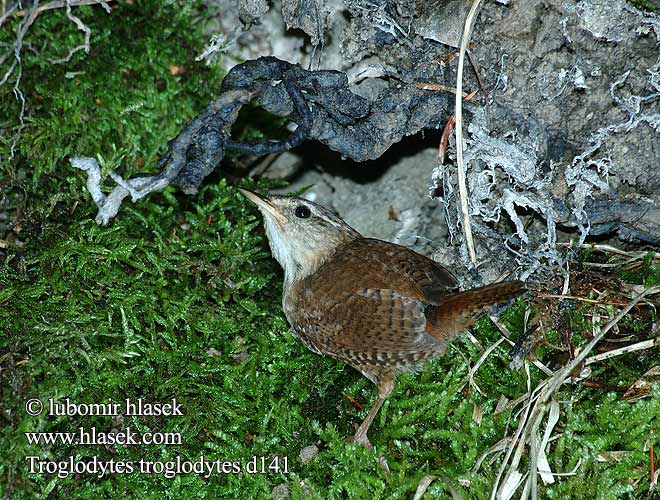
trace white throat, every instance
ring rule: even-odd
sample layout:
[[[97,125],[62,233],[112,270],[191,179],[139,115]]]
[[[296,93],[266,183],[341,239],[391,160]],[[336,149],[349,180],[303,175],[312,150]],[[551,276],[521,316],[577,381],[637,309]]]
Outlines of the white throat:
[[[314,272],[314,269],[304,269],[303,263],[297,261],[290,247],[290,242],[285,241],[280,230],[276,227],[276,223],[268,217],[265,217],[265,228],[272,254],[284,270],[285,280],[285,288],[294,282],[305,277]]]

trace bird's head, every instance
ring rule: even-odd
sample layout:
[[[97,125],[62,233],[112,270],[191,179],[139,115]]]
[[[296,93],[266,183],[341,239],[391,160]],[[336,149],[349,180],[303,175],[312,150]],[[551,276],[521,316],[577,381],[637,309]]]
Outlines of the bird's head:
[[[257,205],[263,216],[265,229],[273,255],[285,271],[285,283],[290,284],[313,273],[336,252],[339,247],[359,237],[361,235],[333,212],[317,204],[298,197],[273,195],[263,196],[245,189],[238,189],[244,196]]]

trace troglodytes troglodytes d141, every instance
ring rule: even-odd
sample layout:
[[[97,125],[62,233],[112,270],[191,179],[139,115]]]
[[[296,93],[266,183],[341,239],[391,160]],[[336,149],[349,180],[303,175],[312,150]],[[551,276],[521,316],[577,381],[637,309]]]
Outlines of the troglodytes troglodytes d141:
[[[355,441],[370,448],[367,432],[382,403],[392,392],[396,375],[401,372],[413,371],[424,361],[444,354],[448,342],[469,327],[486,306],[509,300],[523,293],[524,285],[519,281],[504,282],[459,292],[455,278],[444,268],[434,261],[400,245],[363,237],[334,213],[319,205],[298,197],[276,196],[265,197],[244,189],[239,190],[256,205],[263,215],[267,237],[273,254],[284,270],[283,308],[293,332],[312,351],[338,358],[358,370],[378,387],[378,398],[354,436]]]

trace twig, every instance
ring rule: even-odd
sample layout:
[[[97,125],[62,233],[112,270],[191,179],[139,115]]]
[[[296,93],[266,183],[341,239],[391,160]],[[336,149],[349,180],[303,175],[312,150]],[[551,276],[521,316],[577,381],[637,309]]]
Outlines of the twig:
[[[53,64],[60,64],[68,62],[77,51],[84,50],[87,55],[90,50],[90,44],[91,30],[88,26],[84,24],[80,18],[72,14],[71,6],[73,0],[66,0],[66,15],[69,20],[73,22],[80,31],[84,32],[84,43],[69,50],[67,56],[57,59],[48,58],[48,61]]]
[[[575,300],[580,301],[597,304],[602,302],[595,299],[590,299],[583,297],[575,296],[571,295],[553,294],[540,294],[536,296],[539,298],[549,298],[567,300]]]
[[[444,164],[445,157],[450,135],[454,128],[455,124],[455,115],[452,115],[448,120],[442,133],[438,151],[438,160],[440,164]]]
[[[656,346],[660,346],[660,337],[647,340],[599,354],[590,357],[585,360],[585,365],[588,365],[627,353],[648,349]]]
[[[539,298],[553,298],[565,300],[573,300],[602,305],[612,305],[621,307],[626,305],[625,303],[609,301],[604,301],[596,299],[589,299],[584,297],[568,295],[554,294],[540,294],[536,296]],[[641,305],[646,305],[644,304],[638,304]]]
[[[0,58],[0,67],[13,53],[14,59],[4,76],[0,81],[1,88],[9,79],[16,68],[17,72],[13,88],[13,92],[17,100],[22,105],[19,114],[19,125],[14,134],[10,150],[9,163],[13,160],[18,142],[25,124],[24,117],[25,119],[26,101],[24,95],[20,88],[22,76],[22,64],[21,53],[24,43],[24,38],[30,27],[36,18],[35,12],[38,7],[38,0],[35,0],[35,4],[30,11],[30,15],[19,23],[17,29],[16,41],[11,46]]]
[[[43,12],[64,7],[69,3],[71,7],[91,5],[102,5],[107,12],[110,13],[110,8],[108,4],[116,0],[71,0],[68,2],[65,0],[57,0],[59,1],[54,1],[39,7],[35,11],[36,17]],[[16,12],[15,15],[19,17],[23,17],[30,14],[31,10],[24,9]]]
[[[6,6],[3,5],[3,12],[4,12],[0,18],[0,27],[3,25],[7,18],[8,18],[13,14],[17,7],[17,4],[13,4],[9,9],[5,11]]]
[[[595,388],[607,391],[614,392],[625,392],[629,389],[626,387],[608,385],[592,379],[588,379],[581,382],[585,387]]]
[[[359,409],[361,410],[363,409],[363,405],[360,403],[353,397],[344,391],[342,391],[341,394],[345,397],[355,406]]]
[[[481,0],[473,0],[472,6],[466,18],[462,36],[458,63],[455,107],[456,119],[456,139],[457,161],[458,180],[459,186],[460,204],[463,222],[463,229],[469,256],[473,265],[476,265],[476,255],[468,206],[468,199],[466,183],[466,176],[463,155],[463,140],[462,127],[463,123],[462,110],[463,70],[466,50],[469,40],[472,28],[472,24],[480,6]]]
[[[448,120],[443,131],[440,142],[439,146],[438,155],[438,160],[440,164],[444,164],[445,155],[451,133],[453,130],[456,122],[456,118],[454,113]],[[467,102],[469,101],[477,94],[478,90],[476,90],[469,94],[464,97],[464,101]]]
[[[433,91],[444,91],[456,94],[457,92],[456,88],[449,86],[441,84],[429,83],[418,83],[415,87],[422,90]],[[463,92],[463,98],[467,98],[470,94]]]
[[[467,50],[467,55],[470,63],[474,71],[480,88],[484,95],[484,102],[489,102],[489,94],[480,75],[477,64],[474,59],[470,50]]]

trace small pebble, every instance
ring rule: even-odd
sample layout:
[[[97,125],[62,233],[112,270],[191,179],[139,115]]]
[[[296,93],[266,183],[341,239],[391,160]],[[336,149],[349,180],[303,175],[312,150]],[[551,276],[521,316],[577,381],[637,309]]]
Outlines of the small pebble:
[[[301,461],[305,464],[314,458],[319,452],[318,447],[314,445],[310,445],[303,448],[300,452],[299,457]]]

